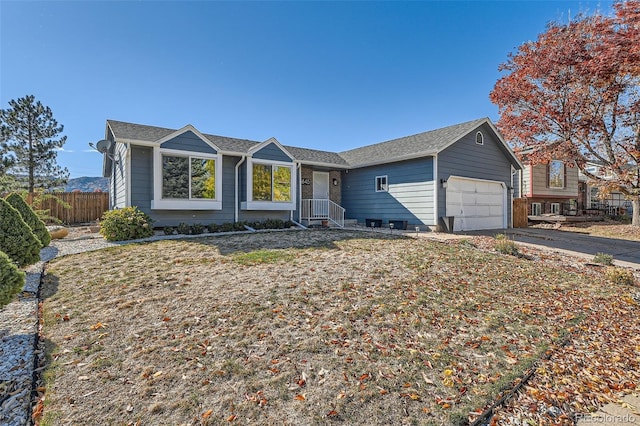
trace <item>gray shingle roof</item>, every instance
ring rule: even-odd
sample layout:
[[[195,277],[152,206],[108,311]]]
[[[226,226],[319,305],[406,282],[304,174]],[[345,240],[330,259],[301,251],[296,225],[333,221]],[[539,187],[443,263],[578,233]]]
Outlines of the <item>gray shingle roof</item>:
[[[107,123],[113,132],[117,140],[121,140],[154,142],[176,132],[176,129],[171,129],[111,120],[107,120]],[[289,146],[283,146],[299,161],[330,166],[348,167],[347,163],[339,154],[332,152]],[[240,139],[208,134],[202,134],[222,151],[246,154],[249,150],[260,142],[244,139]]]
[[[353,167],[357,167],[369,164],[398,161],[409,158],[414,158],[438,153],[489,119],[483,118],[438,129],[354,149],[338,153]]]
[[[154,142],[167,136],[177,131],[177,129],[171,129],[152,126],[129,123],[111,120],[107,120],[107,124],[112,130],[117,140],[121,139],[137,141]],[[260,142],[214,135],[202,134],[221,150],[233,152],[245,153],[253,146]]]
[[[296,159],[304,162],[322,165],[322,164],[340,166],[347,168],[350,165],[337,153],[296,147],[288,146],[284,146]]]
[[[284,146],[295,159],[302,162],[343,168],[356,167],[361,167],[366,165],[397,161],[423,156],[432,155],[441,151],[485,122],[491,122],[486,118],[475,120],[421,133],[338,153],[290,146]],[[113,132],[117,140],[155,142],[177,131],[173,129],[164,128],[123,122],[112,120],[107,120],[107,124]],[[202,134],[222,151],[245,154],[253,147],[261,142],[214,135]]]

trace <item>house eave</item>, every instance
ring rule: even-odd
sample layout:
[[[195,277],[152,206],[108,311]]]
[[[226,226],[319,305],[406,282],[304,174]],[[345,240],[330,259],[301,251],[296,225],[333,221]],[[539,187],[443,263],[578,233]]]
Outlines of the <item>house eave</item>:
[[[298,163],[305,166],[310,166],[334,169],[346,170],[352,168],[348,165],[340,165],[333,163],[316,162],[310,161],[303,161],[297,160]]]
[[[434,156],[439,153],[436,151],[432,151],[428,152],[416,153],[413,154],[395,157],[393,158],[384,158],[369,162],[352,165],[347,168],[354,169],[361,168],[391,163],[421,158]]]

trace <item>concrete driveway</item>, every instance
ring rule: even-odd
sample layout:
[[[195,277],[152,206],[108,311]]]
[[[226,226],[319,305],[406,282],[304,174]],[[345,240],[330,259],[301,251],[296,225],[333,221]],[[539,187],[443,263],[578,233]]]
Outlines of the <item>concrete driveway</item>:
[[[463,235],[486,235],[493,236],[500,233],[508,235],[510,239],[520,243],[533,245],[581,257],[590,260],[599,252],[614,256],[614,264],[621,266],[631,267],[635,269],[640,269],[640,242],[591,236],[583,234],[549,229],[527,228],[515,228],[504,230],[477,231],[456,233]]]

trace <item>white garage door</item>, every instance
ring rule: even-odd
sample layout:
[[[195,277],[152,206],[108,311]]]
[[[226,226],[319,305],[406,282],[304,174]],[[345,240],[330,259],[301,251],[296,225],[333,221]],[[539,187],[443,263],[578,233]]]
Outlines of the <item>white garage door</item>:
[[[446,216],[454,216],[454,231],[480,230],[487,229],[501,229],[507,227],[506,216],[506,189],[501,182],[482,180],[452,176],[447,179],[446,198]]]

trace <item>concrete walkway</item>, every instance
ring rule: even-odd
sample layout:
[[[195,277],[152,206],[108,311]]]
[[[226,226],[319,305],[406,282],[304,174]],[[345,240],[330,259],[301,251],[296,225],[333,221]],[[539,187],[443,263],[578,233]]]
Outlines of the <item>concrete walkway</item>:
[[[631,394],[624,397],[616,403],[609,403],[596,413],[579,415],[576,420],[578,426],[585,426],[597,424],[608,425],[640,425],[640,396]]]

